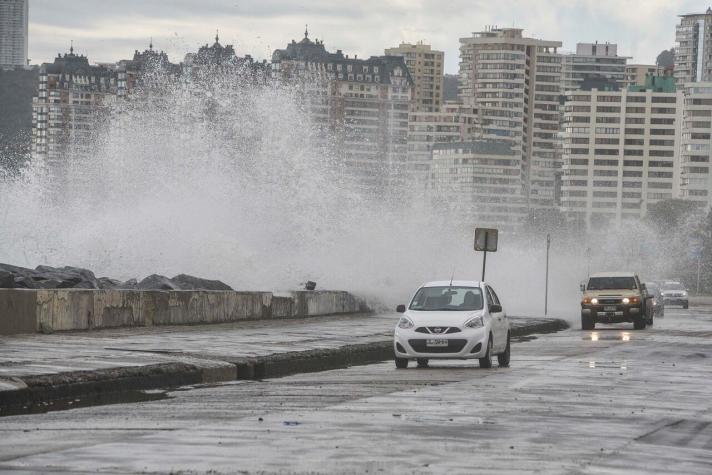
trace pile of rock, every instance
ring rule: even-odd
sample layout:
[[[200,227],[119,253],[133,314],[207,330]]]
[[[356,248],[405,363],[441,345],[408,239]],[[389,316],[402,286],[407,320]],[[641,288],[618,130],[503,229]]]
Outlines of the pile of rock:
[[[67,266],[59,268],[47,266],[41,266],[31,269],[0,263],[0,288],[55,289],[61,288],[90,289],[172,290],[234,290],[229,286],[221,281],[204,279],[184,274],[181,274],[171,278],[155,274],[149,276],[140,281],[133,279],[122,281],[105,277],[97,278],[91,270]]]

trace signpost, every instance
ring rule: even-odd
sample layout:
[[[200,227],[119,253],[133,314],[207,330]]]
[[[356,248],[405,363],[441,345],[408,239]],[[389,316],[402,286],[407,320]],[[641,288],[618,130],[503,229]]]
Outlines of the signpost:
[[[551,240],[550,234],[547,234],[546,241],[546,264],[545,287],[545,306],[544,313],[546,317],[548,310],[548,294],[549,272],[549,252],[550,248]]]
[[[498,243],[498,229],[484,228],[476,228],[475,230],[474,251],[484,251],[482,269],[482,281],[485,281],[486,259],[487,252],[496,252]]]

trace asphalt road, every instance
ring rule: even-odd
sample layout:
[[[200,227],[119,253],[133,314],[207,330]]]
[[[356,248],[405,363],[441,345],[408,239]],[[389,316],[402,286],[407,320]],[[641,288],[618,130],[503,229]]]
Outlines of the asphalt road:
[[[391,362],[264,381],[247,381],[171,392],[162,400],[77,409],[43,414],[0,418],[0,471],[58,473],[210,472],[305,473],[475,473],[712,473],[712,306],[686,310],[668,308],[667,316],[645,331],[633,331],[630,325],[610,325],[591,333],[574,329],[515,343],[511,368],[478,369],[476,363],[446,362],[424,369],[396,370]]]

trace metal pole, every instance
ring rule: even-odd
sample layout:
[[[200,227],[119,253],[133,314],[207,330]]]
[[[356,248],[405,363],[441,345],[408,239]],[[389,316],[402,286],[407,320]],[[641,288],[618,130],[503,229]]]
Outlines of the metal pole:
[[[545,317],[548,313],[548,291],[549,269],[549,254],[551,238],[550,239],[550,234],[547,234],[546,243],[546,265],[545,288]]]
[[[697,269],[697,275],[696,290],[696,294],[699,295],[700,291],[700,284],[701,264],[701,259],[702,257],[701,252],[698,256]]]
[[[490,233],[485,233],[485,241],[483,258],[482,273],[482,277],[481,281],[484,282],[485,280],[486,258],[488,243],[488,234]]]

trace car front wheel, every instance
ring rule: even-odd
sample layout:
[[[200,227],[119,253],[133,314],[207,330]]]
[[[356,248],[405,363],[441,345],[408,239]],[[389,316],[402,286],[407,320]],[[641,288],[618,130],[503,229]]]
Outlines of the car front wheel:
[[[591,315],[587,315],[583,314],[581,316],[581,324],[582,330],[591,330],[595,329],[595,324]]]
[[[511,348],[510,345],[510,336],[508,332],[507,337],[507,342],[505,351],[497,356],[498,362],[499,367],[509,367],[510,363]]]
[[[492,336],[490,333],[488,340],[486,352],[485,357],[479,358],[479,362],[480,368],[492,368]]]
[[[406,369],[408,366],[408,359],[406,358],[401,358],[395,357],[395,362],[396,368],[401,369]]]

